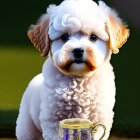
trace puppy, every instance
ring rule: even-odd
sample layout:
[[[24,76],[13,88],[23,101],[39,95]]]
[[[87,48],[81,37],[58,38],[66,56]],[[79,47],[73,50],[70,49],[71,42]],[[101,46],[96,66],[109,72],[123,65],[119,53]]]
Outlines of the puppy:
[[[58,127],[59,121],[68,118],[83,118],[91,120],[94,123],[103,123],[106,127],[106,134],[103,140],[107,140],[109,136],[113,121],[113,115],[114,117],[113,109],[115,101],[115,86],[113,69],[110,63],[111,53],[115,54],[119,52],[119,48],[125,43],[129,35],[129,31],[126,26],[118,16],[117,13],[107,6],[104,2],[100,1],[98,4],[91,0],[66,0],[58,6],[51,4],[47,10],[47,13],[42,16],[36,25],[32,25],[28,32],[28,36],[34,45],[40,52],[43,57],[49,55],[43,66],[42,73],[36,76],[29,84],[23,96],[17,121],[16,132],[17,139],[22,140],[37,140],[41,139],[50,140],[57,140],[58,132]],[[94,138],[99,140],[98,136]],[[101,133],[100,130],[96,133]]]

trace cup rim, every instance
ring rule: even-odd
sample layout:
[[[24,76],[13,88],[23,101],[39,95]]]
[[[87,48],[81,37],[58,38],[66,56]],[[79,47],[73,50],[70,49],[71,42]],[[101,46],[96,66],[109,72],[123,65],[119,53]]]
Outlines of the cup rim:
[[[90,120],[86,119],[78,118],[72,118],[70,119],[65,119],[59,122],[59,126],[62,128],[75,129],[85,128],[89,128],[93,126],[93,124]],[[74,124],[74,122],[78,122],[80,124]]]

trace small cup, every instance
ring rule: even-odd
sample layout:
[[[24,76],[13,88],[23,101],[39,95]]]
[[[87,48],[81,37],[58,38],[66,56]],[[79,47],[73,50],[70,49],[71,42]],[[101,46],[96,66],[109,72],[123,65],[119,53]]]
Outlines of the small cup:
[[[103,129],[104,130],[102,135],[100,139],[99,137],[99,140],[103,140],[101,139],[103,138],[105,134],[106,128],[103,124],[93,124],[90,120],[86,119],[77,118],[73,118],[71,119],[67,119],[60,121],[59,126],[59,131],[58,140],[94,140],[94,135],[97,131],[98,126],[99,127],[102,127]]]

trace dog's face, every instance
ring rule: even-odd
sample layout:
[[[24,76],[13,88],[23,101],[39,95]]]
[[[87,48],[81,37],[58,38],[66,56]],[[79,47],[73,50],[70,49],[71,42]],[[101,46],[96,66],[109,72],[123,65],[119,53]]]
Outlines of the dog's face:
[[[119,48],[124,44],[129,34],[129,31],[126,26],[121,21],[117,16],[115,12],[113,11],[102,2],[100,1],[98,6],[94,1],[88,0],[87,1],[81,0],[66,0],[58,6],[51,5],[48,9],[48,13],[43,16],[38,24],[29,30],[28,35],[31,40],[38,49],[39,49],[43,56],[45,56],[49,53],[53,63],[61,72],[68,75],[81,76],[89,76],[93,74],[105,61],[109,61],[110,56],[112,52],[117,53]]]
[[[95,34],[88,35],[88,34],[80,31],[73,34],[65,33],[57,39],[52,42],[51,49],[51,55],[50,55],[55,66],[62,72],[69,75],[80,76],[88,76],[92,74],[98,67],[102,65],[102,63],[106,60],[108,56],[110,51],[106,44],[106,42],[97,37]]]

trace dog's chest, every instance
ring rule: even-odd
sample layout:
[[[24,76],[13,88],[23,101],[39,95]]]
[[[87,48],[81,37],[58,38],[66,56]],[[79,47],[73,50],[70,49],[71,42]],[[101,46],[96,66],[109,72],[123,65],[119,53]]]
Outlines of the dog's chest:
[[[90,79],[88,78],[84,79],[76,78],[62,79],[62,77],[60,81],[59,79],[57,83],[51,90],[52,91],[51,94],[48,94],[48,98],[51,96],[50,98],[53,100],[53,104],[51,107],[51,105],[49,106],[52,111],[53,111],[52,116],[53,119],[57,120],[61,120],[67,118],[86,118],[90,119],[94,117],[95,119],[94,112],[97,106],[98,101],[100,97],[97,96],[96,83],[97,82],[96,79]]]

